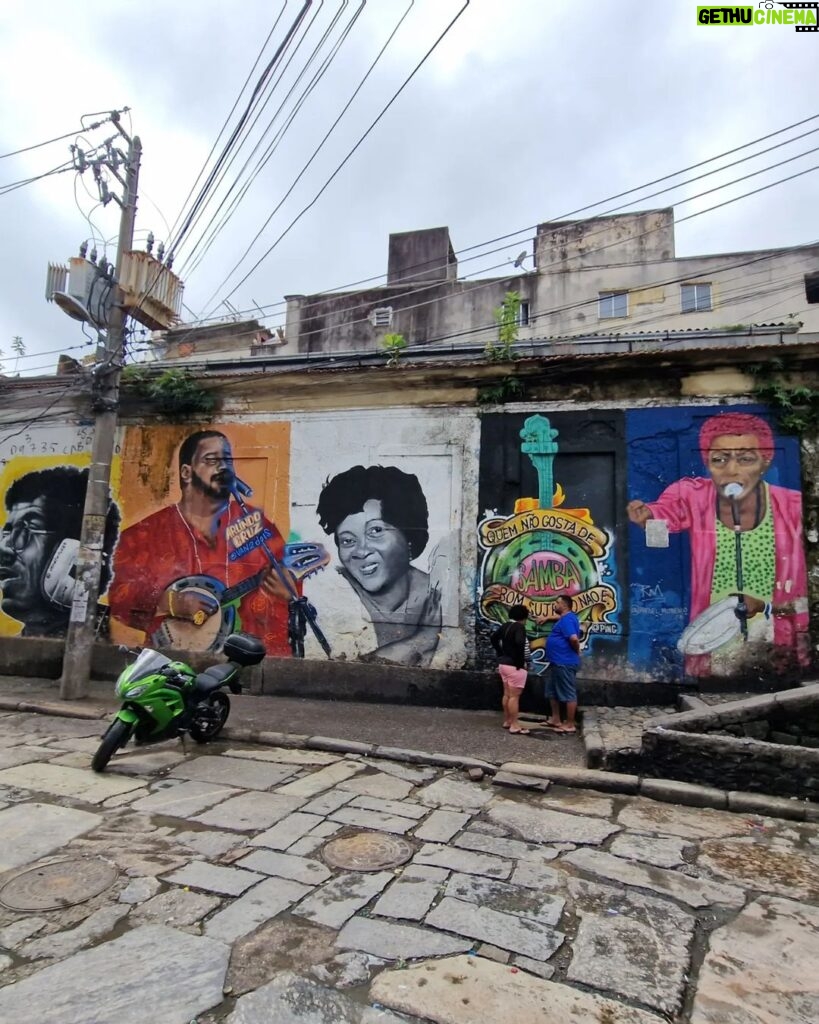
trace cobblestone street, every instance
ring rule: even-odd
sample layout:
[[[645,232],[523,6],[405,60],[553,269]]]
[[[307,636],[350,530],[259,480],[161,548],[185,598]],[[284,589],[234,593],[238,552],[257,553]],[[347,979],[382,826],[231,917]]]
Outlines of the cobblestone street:
[[[494,775],[356,754],[352,751],[224,742],[199,748],[173,743],[121,752],[102,776],[88,768],[103,722],[12,712],[0,715],[0,1016],[4,1024],[39,1022],[196,1024],[395,1024],[399,1022],[560,1024],[572,1020],[617,1024],[683,1021],[699,1024],[816,1024],[819,1012],[819,824],[665,803],[606,790],[613,777],[600,774],[600,791],[559,787],[511,765]]]

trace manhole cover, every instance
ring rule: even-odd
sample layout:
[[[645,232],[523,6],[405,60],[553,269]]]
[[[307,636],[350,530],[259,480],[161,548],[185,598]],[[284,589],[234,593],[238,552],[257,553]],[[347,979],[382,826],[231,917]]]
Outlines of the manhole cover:
[[[412,857],[414,850],[410,843],[404,839],[380,833],[365,832],[335,839],[326,844],[323,850],[324,859],[330,866],[345,869],[361,871],[375,871],[395,867],[404,863]]]
[[[27,870],[9,881],[0,890],[0,903],[8,909],[23,911],[44,911],[68,907],[87,901],[110,887],[116,879],[118,872],[113,866],[102,860],[90,858],[80,858],[59,861]]]

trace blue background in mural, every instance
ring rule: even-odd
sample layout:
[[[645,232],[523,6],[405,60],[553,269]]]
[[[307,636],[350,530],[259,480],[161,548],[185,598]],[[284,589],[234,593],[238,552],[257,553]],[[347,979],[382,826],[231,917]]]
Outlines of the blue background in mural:
[[[672,482],[686,476],[708,476],[699,451],[699,431],[705,419],[729,411],[756,413],[772,424],[776,443],[776,456],[764,479],[769,483],[801,490],[799,446],[797,438],[780,436],[768,411],[763,407],[751,405],[711,407],[692,407],[631,410],[626,414],[627,474],[627,501],[637,498],[651,502]],[[689,620],[690,554],[688,532],[670,535],[668,548],[647,548],[643,530],[631,524],[623,514],[629,533],[629,587],[631,603],[630,630],[628,658],[635,670],[650,671],[655,679],[682,679],[683,659],[675,645]]]

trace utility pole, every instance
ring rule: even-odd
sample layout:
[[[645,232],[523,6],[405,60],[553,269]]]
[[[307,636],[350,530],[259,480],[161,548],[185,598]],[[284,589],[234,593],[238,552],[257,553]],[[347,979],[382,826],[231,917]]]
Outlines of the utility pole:
[[[125,254],[132,249],[137,201],[139,171],[142,147],[138,137],[131,138],[125,133],[117,117],[113,119],[120,134],[128,141],[123,197],[119,202],[121,213],[114,281],[115,295],[108,318],[103,362],[95,372],[93,399],[95,426],[78,557],[75,573],[75,587],[66,640],[60,684],[60,698],[68,700],[85,696],[90,675],[96,624],[105,528],[110,499],[110,482],[118,415],[119,387],[124,351],[124,332],[126,317],[121,281]]]

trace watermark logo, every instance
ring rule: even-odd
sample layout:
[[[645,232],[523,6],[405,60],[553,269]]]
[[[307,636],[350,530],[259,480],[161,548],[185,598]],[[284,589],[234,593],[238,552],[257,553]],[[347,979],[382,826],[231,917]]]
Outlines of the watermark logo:
[[[819,32],[819,1],[775,3],[770,0],[763,0],[755,6],[697,6],[697,24],[708,26],[751,26],[792,25],[797,32]]]

